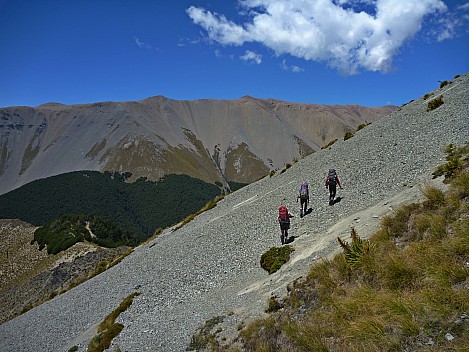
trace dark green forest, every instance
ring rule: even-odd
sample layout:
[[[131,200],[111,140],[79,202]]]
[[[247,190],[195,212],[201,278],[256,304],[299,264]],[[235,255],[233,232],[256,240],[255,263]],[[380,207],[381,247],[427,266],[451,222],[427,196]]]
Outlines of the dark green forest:
[[[37,180],[0,196],[0,218],[12,218],[19,219],[37,226],[43,226],[64,215],[79,214],[106,218],[120,228],[124,237],[130,235],[124,231],[133,233],[128,244],[132,243],[136,237],[145,239],[151,236],[157,228],[164,228],[179,222],[187,216],[197,211],[222,192],[219,187],[185,175],[168,175],[155,182],[142,178],[132,183],[126,181],[130,173],[86,171],[77,171]],[[116,244],[121,241],[116,239]]]
[[[107,218],[93,215],[75,214],[63,215],[56,219],[37,229],[34,234],[34,239],[39,245],[39,250],[42,250],[47,244],[47,252],[50,254],[56,254],[70,247],[76,243],[86,240],[97,244],[101,246],[111,248],[121,246],[136,246],[145,239],[135,233],[122,228]]]

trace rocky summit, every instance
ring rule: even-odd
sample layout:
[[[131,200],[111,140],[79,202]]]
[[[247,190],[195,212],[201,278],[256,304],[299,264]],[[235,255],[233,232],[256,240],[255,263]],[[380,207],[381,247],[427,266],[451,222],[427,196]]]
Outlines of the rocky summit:
[[[111,344],[122,351],[185,351],[196,329],[213,317],[223,317],[217,320],[220,338],[229,341],[237,335],[238,329],[253,319],[263,316],[270,295],[285,295],[287,284],[307,273],[309,265],[340,250],[336,238],[348,239],[352,225],[365,239],[379,224],[379,219],[400,205],[422,199],[421,187],[430,183],[443,187],[441,180],[431,178],[432,170],[445,160],[444,147],[451,143],[462,144],[469,139],[469,74],[456,78],[449,84],[415,100],[359,131],[351,139],[342,140],[299,161],[289,168],[266,177],[227,196],[212,209],[201,214],[180,229],[166,229],[159,237],[137,248],[119,264],[88,281],[0,326],[0,351],[66,351],[73,347],[83,352],[96,331],[98,324],[128,296],[138,291],[132,305],[116,319],[125,327]],[[274,246],[280,246],[280,231],[276,220],[278,205],[286,205],[294,215],[290,232],[294,251],[289,262],[271,276],[260,267],[259,261],[262,254]],[[327,170],[332,167],[336,169],[345,190],[338,190],[339,202],[330,207],[324,183]],[[312,212],[300,219],[296,197],[302,180],[310,182]],[[441,96],[444,104],[432,110],[428,109],[428,102]]]

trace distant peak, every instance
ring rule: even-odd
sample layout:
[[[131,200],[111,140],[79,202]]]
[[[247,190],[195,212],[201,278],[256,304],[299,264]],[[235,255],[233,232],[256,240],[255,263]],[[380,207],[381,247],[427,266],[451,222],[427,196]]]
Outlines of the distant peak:
[[[156,95],[158,96],[153,96],[143,99],[146,100],[166,100],[170,99],[162,95]]]
[[[59,106],[63,106],[65,105],[57,102],[47,102],[49,103],[45,103],[38,106],[39,107],[50,107]]]

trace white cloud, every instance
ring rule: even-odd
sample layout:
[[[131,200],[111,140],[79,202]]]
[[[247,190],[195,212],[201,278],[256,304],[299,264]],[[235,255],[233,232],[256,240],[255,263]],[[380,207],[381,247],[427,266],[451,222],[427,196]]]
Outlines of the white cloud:
[[[303,72],[304,72],[304,69],[299,66],[295,65],[288,65],[285,59],[284,59],[280,65],[283,70],[287,71],[291,71],[296,73]]]
[[[262,60],[262,55],[261,55],[249,50],[246,50],[245,54],[242,56],[239,57],[244,61],[249,61],[254,62],[257,64],[261,64]]]
[[[292,65],[291,68],[292,72],[298,73],[300,72],[304,72],[304,69],[298,66],[294,65]]]
[[[276,55],[288,54],[306,60],[327,62],[330,66],[348,74],[353,74],[361,70],[388,72],[392,67],[393,59],[405,41],[410,39],[421,29],[424,19],[427,15],[444,12],[448,9],[442,0],[318,0],[314,1],[296,0],[239,0],[242,11],[250,16],[250,21],[240,24],[230,21],[223,15],[193,6],[187,9],[187,13],[195,24],[200,25],[207,33],[210,40],[225,45],[233,45],[240,46],[249,42],[257,42],[274,51]],[[443,40],[446,33],[443,29],[440,35]],[[451,36],[450,31],[445,36]]]
[[[138,37],[134,36],[133,39],[136,44],[139,48],[150,49],[151,49],[151,46],[141,41]]]

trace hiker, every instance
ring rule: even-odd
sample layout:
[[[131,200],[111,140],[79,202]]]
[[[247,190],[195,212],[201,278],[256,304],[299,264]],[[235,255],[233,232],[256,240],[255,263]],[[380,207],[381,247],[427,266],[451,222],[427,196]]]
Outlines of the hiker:
[[[286,206],[280,206],[279,208],[279,212],[278,221],[280,226],[281,232],[281,242],[283,246],[287,241],[288,234],[288,230],[290,227],[290,218],[294,217],[289,212]]]
[[[307,182],[308,181],[303,181],[300,187],[298,196],[297,197],[297,202],[298,204],[298,199],[300,199],[300,217],[302,218],[307,212],[307,208],[309,201],[309,186]]]
[[[336,194],[336,188],[337,184],[339,185],[340,189],[343,189],[335,169],[329,169],[328,176],[327,174],[325,183],[326,189],[329,189],[329,194],[330,192],[329,199],[329,205],[333,205],[334,203],[335,198]]]

